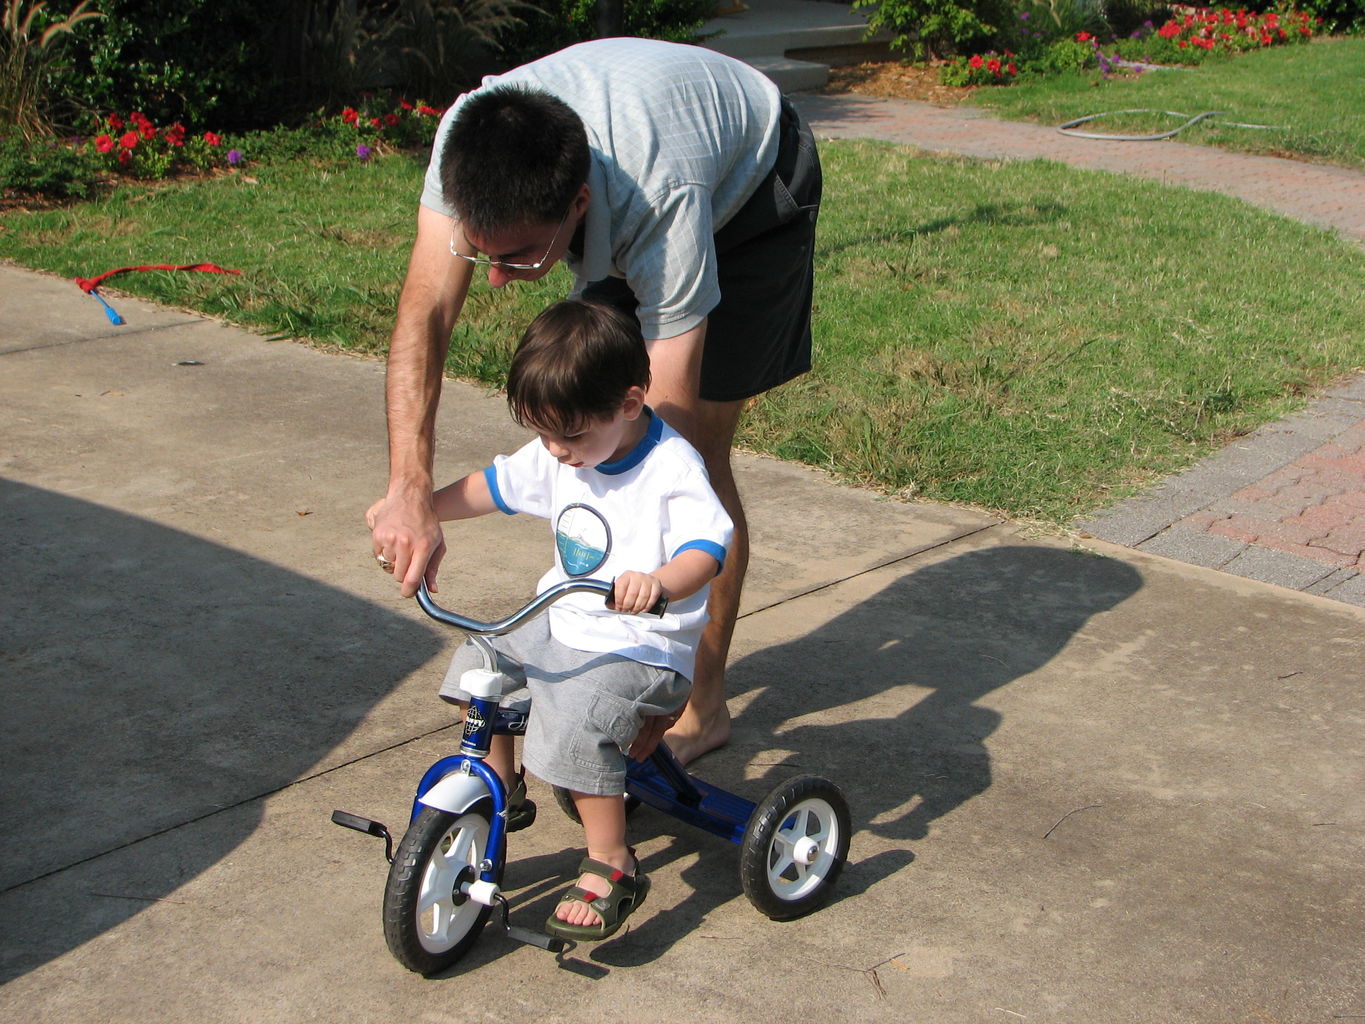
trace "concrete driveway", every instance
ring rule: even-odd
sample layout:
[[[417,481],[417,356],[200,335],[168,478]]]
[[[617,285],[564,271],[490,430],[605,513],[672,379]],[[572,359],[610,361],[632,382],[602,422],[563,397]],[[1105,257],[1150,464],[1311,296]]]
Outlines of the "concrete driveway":
[[[798,922],[769,923],[741,895],[736,848],[642,810],[631,827],[655,889],[624,935],[556,958],[489,932],[451,976],[426,981],[399,968],[384,947],[378,911],[385,870],[380,845],[329,823],[338,806],[401,825],[419,772],[457,742],[447,709],[433,696],[452,644],[375,568],[361,516],[384,482],[382,365],[278,342],[124,297],[117,328],[70,282],[0,266],[0,402],[4,690],[0,864],[0,1019],[25,1022],[752,1021],[1116,1022],[1327,1021],[1365,1017],[1362,886],[1365,610],[1101,543],[1080,547],[966,510],[883,500],[808,470],[745,456],[739,470],[754,524],[754,565],[730,675],[736,738],[696,771],[753,799],[792,774],[826,774],[849,794],[856,829],[849,864],[830,905]],[[542,524],[495,517],[452,528],[441,601],[492,618],[520,602],[549,554]],[[577,867],[580,837],[537,783],[541,821],[514,837],[507,881],[516,923],[537,927]],[[499,397],[448,384],[439,430],[443,476],[474,468],[520,441]]]

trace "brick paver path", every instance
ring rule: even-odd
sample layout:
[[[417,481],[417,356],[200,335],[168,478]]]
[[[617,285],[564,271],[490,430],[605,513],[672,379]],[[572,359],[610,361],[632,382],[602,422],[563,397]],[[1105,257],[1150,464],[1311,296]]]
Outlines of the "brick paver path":
[[[1365,606],[1365,377],[1335,391],[1304,413],[1246,437],[1204,464],[1163,483],[1148,496],[1123,503],[1082,528],[1099,537],[1163,555]],[[989,159],[1044,159],[1224,193],[1303,222],[1333,229],[1365,245],[1365,173],[1284,159],[1232,153],[1168,140],[1138,143],[1075,138],[1048,126],[999,120],[978,109],[847,95],[798,94],[792,97],[819,138],[877,138],[935,152]]]
[[[1064,135],[1051,126],[997,120],[979,109],[848,95],[801,94],[793,98],[819,138],[874,138],[911,145],[931,152],[950,153],[988,159],[1047,159],[1082,167],[1157,179],[1166,183],[1222,192],[1308,223],[1333,228],[1365,244],[1365,173],[1272,157],[1253,156],[1171,141],[1141,143],[1083,139]]]

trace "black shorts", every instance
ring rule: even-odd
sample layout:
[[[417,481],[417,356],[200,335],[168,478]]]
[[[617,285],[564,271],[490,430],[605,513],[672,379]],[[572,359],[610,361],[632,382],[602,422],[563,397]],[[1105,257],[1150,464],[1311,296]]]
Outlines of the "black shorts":
[[[815,234],[822,189],[822,174],[813,136],[793,106],[784,97],[780,126],[781,137],[775,166],[746,203],[715,236],[721,302],[709,313],[701,371],[700,397],[713,401],[738,401],[765,392],[811,369],[811,315]],[[634,315],[638,304],[624,279],[612,278],[588,285],[582,298],[611,304]]]

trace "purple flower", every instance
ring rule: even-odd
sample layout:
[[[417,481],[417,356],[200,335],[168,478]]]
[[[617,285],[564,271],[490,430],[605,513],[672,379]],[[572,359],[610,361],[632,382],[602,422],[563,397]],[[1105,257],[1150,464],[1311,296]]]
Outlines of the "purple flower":
[[[233,149],[228,152],[226,157],[228,165],[235,166],[241,163],[243,159],[243,155],[240,150]]]
[[[373,152],[370,146],[360,144],[356,146],[355,152],[357,156],[361,161],[365,161],[369,159]]]
[[[1022,20],[1028,20],[1030,17],[1030,12],[1021,12],[1018,17]]]

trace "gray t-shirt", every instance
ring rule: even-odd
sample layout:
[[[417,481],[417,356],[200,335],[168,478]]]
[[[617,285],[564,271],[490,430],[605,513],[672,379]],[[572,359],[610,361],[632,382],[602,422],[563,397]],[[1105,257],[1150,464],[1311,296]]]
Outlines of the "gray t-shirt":
[[[481,83],[480,90],[509,83],[541,88],[567,103],[583,119],[592,156],[588,182],[591,195],[581,260],[571,255],[565,260],[576,277],[576,290],[609,276],[626,278],[639,303],[638,315],[646,340],[676,336],[698,325],[720,301],[713,236],[739,209],[774,165],[779,138],[781,93],[769,79],[744,63],[703,48],[651,40],[618,38],[578,44]],[[450,216],[454,214],[442,195],[439,172],[441,148],[464,97],[459,98],[443,118],[424,183],[421,204]]]

